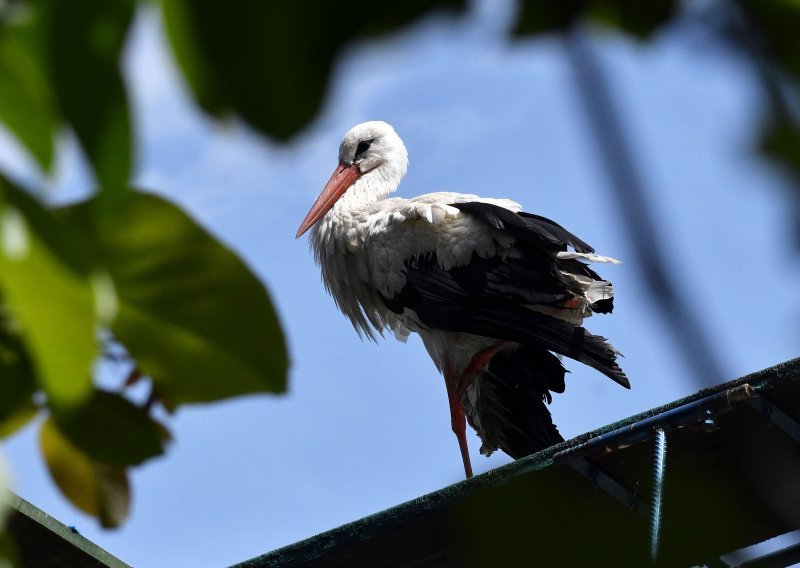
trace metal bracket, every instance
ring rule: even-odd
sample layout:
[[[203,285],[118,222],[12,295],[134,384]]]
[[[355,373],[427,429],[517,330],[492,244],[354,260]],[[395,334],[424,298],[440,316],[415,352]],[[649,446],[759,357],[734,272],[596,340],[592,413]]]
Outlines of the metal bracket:
[[[747,404],[761,414],[769,424],[775,425],[783,431],[798,443],[800,443],[800,422],[784,411],[775,405],[762,395],[748,399]]]
[[[567,462],[569,466],[591,482],[595,488],[603,491],[640,517],[646,519],[650,519],[650,506],[645,502],[638,498],[635,493],[615,480],[585,458],[579,457]]]

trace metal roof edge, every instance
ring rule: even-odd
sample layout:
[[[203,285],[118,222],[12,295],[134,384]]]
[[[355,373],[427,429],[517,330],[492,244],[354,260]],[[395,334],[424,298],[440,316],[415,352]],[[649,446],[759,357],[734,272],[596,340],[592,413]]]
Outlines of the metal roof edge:
[[[79,533],[75,528],[67,526],[23,498],[13,493],[9,492],[4,500],[12,510],[36,523],[57,536],[67,543],[109,568],[131,568],[129,565]]]
[[[414,499],[250,559],[234,564],[229,568],[281,567],[314,560],[355,541],[364,541],[385,530],[406,523],[411,519],[455,502],[464,497],[489,487],[501,485],[527,473],[543,469],[553,464],[556,455],[585,444],[590,440],[627,427],[633,427],[654,417],[678,408],[748,384],[756,393],[761,394],[780,384],[800,378],[800,357],[790,360],[718,385],[700,390],[690,395],[580,435],[534,454]]]

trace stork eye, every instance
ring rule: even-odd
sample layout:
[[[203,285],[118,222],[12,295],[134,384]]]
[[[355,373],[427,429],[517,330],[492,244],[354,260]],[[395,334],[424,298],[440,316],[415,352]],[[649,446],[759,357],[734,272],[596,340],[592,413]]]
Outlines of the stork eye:
[[[359,143],[356,150],[355,157],[357,158],[367,150],[370,146],[374,139],[370,139],[368,140],[364,140]]]

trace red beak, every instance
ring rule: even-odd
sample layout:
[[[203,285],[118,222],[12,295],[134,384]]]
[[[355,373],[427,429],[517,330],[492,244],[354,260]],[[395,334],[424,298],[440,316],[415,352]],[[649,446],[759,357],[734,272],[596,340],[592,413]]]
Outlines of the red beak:
[[[321,193],[306,216],[296,234],[297,239],[322,218],[325,214],[336,202],[355,182],[360,177],[361,173],[355,165],[351,164],[340,163],[325,186]]]

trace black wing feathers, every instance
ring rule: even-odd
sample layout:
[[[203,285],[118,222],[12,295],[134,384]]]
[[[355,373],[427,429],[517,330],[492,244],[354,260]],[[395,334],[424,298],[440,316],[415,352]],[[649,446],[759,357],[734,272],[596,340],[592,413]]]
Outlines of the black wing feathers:
[[[551,220],[541,216],[524,212],[521,212],[517,215],[528,220],[528,225],[535,225],[549,232],[554,236],[573,248],[578,252],[583,253],[594,253],[595,249],[573,234],[568,231],[558,224]]]
[[[524,276],[530,278],[525,287],[529,290],[548,277],[568,287],[560,270],[574,274],[586,276],[600,282],[601,277],[584,263],[576,259],[553,259],[558,252],[567,251],[568,246],[580,253],[595,253],[594,248],[555,222],[544,217],[524,212],[517,213],[492,204],[477,202],[466,202],[452,205],[463,212],[481,219],[493,228],[509,232],[517,241],[516,245],[524,254],[524,262],[514,262],[516,275],[522,275],[521,265],[525,265],[528,269]],[[613,309],[613,298],[606,298],[590,306],[593,312],[600,313],[610,313]],[[545,299],[530,301],[547,305],[556,305]],[[496,275],[503,277],[499,269],[495,268]]]
[[[479,295],[473,288],[474,282],[465,285],[465,280],[470,281],[466,271],[473,265],[447,271],[440,267],[434,255],[427,255],[423,263],[421,258],[407,268],[407,282],[402,291],[392,298],[383,298],[387,307],[396,313],[402,313],[405,307],[413,309],[426,325],[446,331],[464,332],[526,344],[531,343],[582,362],[596,369],[628,389],[628,380],[615,361],[617,353],[602,337],[593,335],[582,327],[529,309],[521,302],[496,294],[490,294],[485,287]]]
[[[566,250],[567,245],[571,246],[579,253],[593,253],[595,249],[555,222],[544,217],[524,212],[516,213],[502,207],[486,203],[476,202],[465,202],[451,205],[461,211],[480,218],[496,229],[505,230],[524,243],[537,244],[545,250],[551,250],[555,252]]]
[[[481,395],[477,407],[484,430],[492,439],[488,441],[516,459],[564,441],[553,423],[545,402],[551,402],[550,391],[563,392],[565,371],[558,358],[544,349],[523,345],[516,349],[500,352],[493,357],[487,370],[488,380],[481,382]]]

